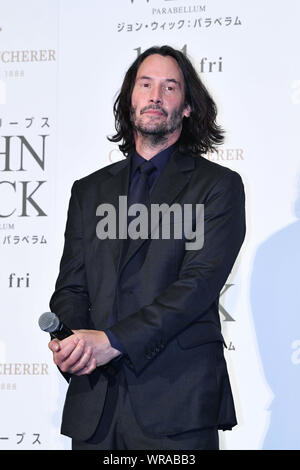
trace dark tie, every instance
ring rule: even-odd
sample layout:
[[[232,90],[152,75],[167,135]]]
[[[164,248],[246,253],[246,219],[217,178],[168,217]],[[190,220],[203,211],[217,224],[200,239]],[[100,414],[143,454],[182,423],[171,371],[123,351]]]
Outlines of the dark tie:
[[[155,167],[151,161],[144,161],[138,168],[139,175],[137,180],[133,186],[129,188],[129,192],[127,201],[128,209],[132,204],[139,203],[147,205],[149,198],[149,182],[148,177],[155,169]],[[119,280],[119,284],[122,283],[139,270],[143,263],[145,255],[146,244],[141,248],[143,249],[138,250],[125,267],[123,271],[122,279]],[[128,237],[123,240],[119,268],[120,268],[128,250],[130,240]],[[109,324],[112,325],[116,323],[117,319],[117,302],[118,292],[117,294]],[[134,217],[129,215],[127,219],[127,225]]]
[[[143,162],[138,168],[139,174],[138,179],[133,187],[130,189],[127,202],[128,204],[128,208],[133,204],[138,203],[142,204],[147,205],[149,201],[149,195],[150,191],[149,184],[149,175],[156,169],[151,160]],[[129,236],[124,240],[122,250],[122,260],[124,260],[130,241]],[[134,218],[134,216],[128,216],[128,225]],[[134,268],[134,272],[138,269],[137,263]],[[129,270],[126,274],[129,275]]]
[[[147,205],[149,198],[149,176],[155,168],[153,164],[150,160],[142,163],[138,168],[140,174],[138,180],[132,189],[130,190],[128,198],[128,208],[132,204],[137,203],[141,203]]]

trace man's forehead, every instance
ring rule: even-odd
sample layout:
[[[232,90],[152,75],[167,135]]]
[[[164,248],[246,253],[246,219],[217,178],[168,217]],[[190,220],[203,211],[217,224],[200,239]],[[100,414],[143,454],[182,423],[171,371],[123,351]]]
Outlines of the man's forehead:
[[[163,56],[159,54],[153,54],[146,57],[140,65],[138,69],[136,78],[142,77],[142,75],[146,76],[151,77],[151,74],[157,75],[163,78],[170,79],[175,79],[179,81],[183,82],[183,75],[181,70],[177,62],[173,57],[169,56]]]

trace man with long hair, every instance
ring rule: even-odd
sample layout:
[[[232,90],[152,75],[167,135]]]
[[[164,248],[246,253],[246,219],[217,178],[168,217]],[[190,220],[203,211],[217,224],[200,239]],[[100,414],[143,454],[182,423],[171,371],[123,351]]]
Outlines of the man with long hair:
[[[208,161],[203,156],[223,142],[223,131],[216,123],[216,106],[189,59],[180,51],[168,46],[149,48],[137,58],[127,71],[119,94],[114,105],[116,133],[108,139],[117,143],[126,158],[75,182],[72,189],[65,235],[65,244],[55,291],[50,302],[51,309],[75,333],[62,341],[52,340],[49,344],[55,363],[69,382],[69,387],[63,413],[62,433],[72,437],[72,449],[219,449],[218,431],[232,429],[236,424],[234,404],[223,351],[224,345],[218,309],[219,296],[238,254],[245,235],[244,193],[241,177],[232,170]],[[198,219],[194,210],[191,221],[192,233],[196,235],[199,222],[203,225],[203,244],[187,244],[187,231],[176,237],[175,230],[188,222],[185,216],[182,220],[167,218],[173,236],[143,236],[154,234],[148,229],[149,211],[154,205],[166,208],[204,207],[203,219]],[[110,219],[104,214],[112,206],[120,222],[125,207],[119,203],[122,197],[128,202],[127,237],[100,233],[99,227],[109,226]],[[166,219],[166,211],[159,220],[161,227]],[[148,210],[146,218],[140,217],[144,209]],[[133,219],[137,206],[140,216]],[[141,236],[142,224],[148,226]]]

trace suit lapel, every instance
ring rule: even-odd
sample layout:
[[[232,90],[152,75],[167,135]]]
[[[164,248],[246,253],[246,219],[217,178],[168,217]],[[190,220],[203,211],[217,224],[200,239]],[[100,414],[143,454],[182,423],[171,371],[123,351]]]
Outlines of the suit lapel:
[[[123,240],[120,240],[118,236],[119,230],[118,224],[119,202],[119,196],[127,196],[128,191],[130,175],[131,159],[132,153],[127,158],[108,168],[107,170],[111,176],[101,183],[101,193],[103,201],[111,205],[116,209],[117,219],[117,239],[109,239],[109,249],[111,250],[115,267],[118,268],[119,259]]]

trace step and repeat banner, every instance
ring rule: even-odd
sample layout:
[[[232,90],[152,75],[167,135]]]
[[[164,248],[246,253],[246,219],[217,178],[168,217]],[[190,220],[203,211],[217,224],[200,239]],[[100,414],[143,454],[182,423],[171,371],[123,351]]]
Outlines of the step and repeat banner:
[[[60,422],[67,385],[53,364],[46,334],[38,328],[38,317],[48,309],[61,257],[68,202],[73,181],[122,158],[117,145],[110,143],[106,137],[114,133],[113,103],[128,67],[140,53],[150,46],[168,44],[181,50],[189,56],[218,105],[220,124],[227,130],[225,143],[216,153],[205,155],[208,159],[237,171],[244,179],[247,201],[247,236],[234,268],[222,291],[220,299],[220,316],[227,345],[226,356],[235,399],[239,424],[232,432],[220,433],[221,449],[300,449],[300,435],[296,427],[300,421],[299,393],[300,387],[300,272],[300,158],[298,142],[300,103],[299,25],[300,3],[296,0],[277,1],[268,0],[111,0],[0,0],[0,245],[1,261],[0,278],[1,300],[0,351],[0,449],[70,449],[70,440],[60,434]]]

